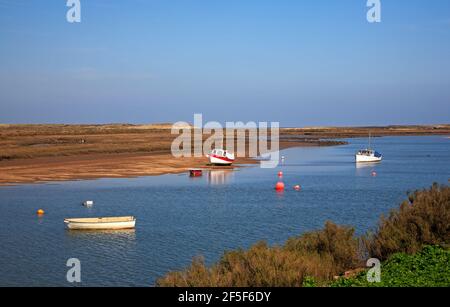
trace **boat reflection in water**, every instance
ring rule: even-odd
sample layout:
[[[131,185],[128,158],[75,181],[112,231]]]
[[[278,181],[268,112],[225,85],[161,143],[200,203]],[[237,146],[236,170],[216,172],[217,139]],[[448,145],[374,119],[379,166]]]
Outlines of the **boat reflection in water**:
[[[78,239],[115,239],[121,241],[134,241],[136,238],[136,233],[135,229],[129,229],[107,230],[90,230],[80,231],[68,229],[66,233],[69,238]]]
[[[359,170],[357,169],[362,169],[373,168],[374,167],[374,163],[370,162],[362,162],[354,164],[356,165],[356,169]]]
[[[137,273],[142,266],[142,262],[136,259],[136,255],[138,248],[138,242],[135,229],[113,230],[93,230],[79,231],[70,229],[65,231],[64,249],[71,251],[70,257],[78,258],[84,266],[89,268],[83,273],[85,279],[92,279],[99,284],[106,281],[112,284],[116,281],[120,280],[120,276],[126,276],[133,272]],[[114,270],[115,274],[111,274]]]
[[[376,174],[377,165],[373,165],[375,164],[370,162],[364,163],[365,162],[361,163],[357,163],[355,164],[356,166],[355,171],[356,169],[355,175],[358,176],[364,176],[362,177],[370,176],[374,176],[374,174]]]
[[[209,184],[216,185],[221,185],[226,184],[232,179],[233,175],[233,171],[231,170],[210,170],[208,174],[208,180]]]

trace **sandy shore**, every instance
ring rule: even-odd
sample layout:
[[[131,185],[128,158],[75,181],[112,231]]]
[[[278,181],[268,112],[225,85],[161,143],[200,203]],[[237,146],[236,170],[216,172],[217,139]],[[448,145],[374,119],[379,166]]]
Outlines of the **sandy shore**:
[[[237,157],[235,163],[231,166],[213,166],[209,164],[206,157],[196,158],[175,158],[169,153],[141,153],[123,154],[119,153],[117,154],[91,154],[75,156],[40,157],[28,159],[17,159],[2,161],[0,163],[0,186],[4,186],[31,183],[42,183],[56,181],[83,180],[105,178],[129,178],[133,177],[172,174],[187,172],[192,168],[200,168],[204,170],[216,170],[225,169],[229,170],[246,165],[255,164],[260,162],[252,158],[242,157]],[[281,148],[287,148],[297,146],[318,146],[318,144],[312,143],[289,142],[287,143],[281,143]],[[323,142],[327,146],[335,143]]]
[[[26,183],[31,183],[72,180],[81,180],[103,178],[119,178],[157,175],[187,172],[190,168],[219,169],[222,167],[210,166],[205,163],[205,158],[175,158],[169,154],[155,154],[151,155],[139,154],[104,154],[102,155],[93,155],[77,157],[38,158],[25,160],[5,161],[0,164],[0,185],[10,185]],[[235,166],[223,168],[231,169],[239,165],[257,163],[255,160],[244,158],[238,158]]]
[[[206,158],[175,158],[171,155],[170,146],[175,136],[171,135],[167,125],[147,125],[143,126],[127,125],[0,125],[0,185],[8,185],[70,180],[78,180],[102,178],[119,178],[156,175],[187,172],[191,168],[211,169]],[[339,141],[333,141],[334,138],[342,138],[367,136],[370,130],[374,136],[397,135],[421,135],[440,134],[446,137],[450,134],[450,125],[441,125],[437,126],[412,126],[340,128],[331,127],[309,128],[283,128],[280,133],[280,148],[303,146],[329,146],[343,144]],[[238,157],[233,167],[238,167],[244,164],[259,163],[253,159]]]

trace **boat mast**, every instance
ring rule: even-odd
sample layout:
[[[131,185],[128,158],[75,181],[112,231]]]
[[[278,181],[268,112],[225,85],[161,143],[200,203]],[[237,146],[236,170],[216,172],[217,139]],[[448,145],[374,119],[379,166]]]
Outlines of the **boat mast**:
[[[370,151],[371,147],[371,133],[369,130],[369,141],[368,148]]]

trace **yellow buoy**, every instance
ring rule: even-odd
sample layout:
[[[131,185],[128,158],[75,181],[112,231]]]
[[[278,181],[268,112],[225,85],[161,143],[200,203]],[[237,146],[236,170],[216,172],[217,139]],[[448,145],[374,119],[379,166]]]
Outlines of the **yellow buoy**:
[[[43,215],[45,213],[43,209],[38,209],[37,212],[38,215]]]

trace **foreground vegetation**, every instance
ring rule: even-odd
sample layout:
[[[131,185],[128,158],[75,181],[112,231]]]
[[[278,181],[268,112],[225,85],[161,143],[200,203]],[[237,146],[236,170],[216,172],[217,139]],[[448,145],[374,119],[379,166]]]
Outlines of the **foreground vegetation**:
[[[226,252],[218,262],[210,267],[205,266],[202,258],[195,258],[190,266],[183,271],[171,272],[156,282],[160,286],[225,286],[246,287],[287,286],[291,287],[310,286],[366,286],[363,280],[365,272],[363,271],[354,278],[334,280],[349,271],[365,267],[365,260],[372,257],[385,261],[382,271],[383,286],[426,286],[443,285],[450,286],[449,269],[450,219],[450,187],[435,184],[430,189],[410,193],[399,209],[392,211],[388,217],[382,217],[376,230],[361,237],[355,237],[353,228],[327,222],[322,230],[306,233],[300,236],[291,238],[282,246],[269,246],[264,242],[259,242],[247,250],[242,249]]]
[[[437,246],[426,246],[423,250],[413,255],[402,253],[395,254],[382,264],[382,277],[380,283],[371,283],[367,281],[367,271],[365,270],[359,273],[356,277],[348,278],[340,278],[330,285],[334,287],[446,287],[450,286],[450,250]]]

